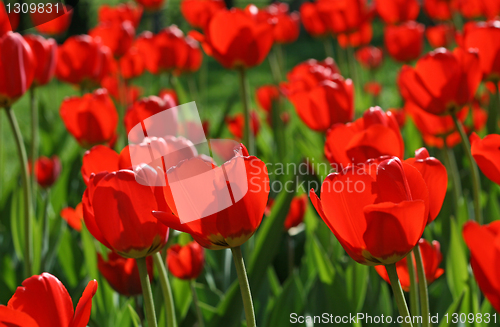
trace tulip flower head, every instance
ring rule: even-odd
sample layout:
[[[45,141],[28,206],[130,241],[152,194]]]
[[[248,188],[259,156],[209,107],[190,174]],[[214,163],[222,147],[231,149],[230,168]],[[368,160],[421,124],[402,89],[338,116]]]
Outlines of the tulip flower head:
[[[153,12],[160,10],[162,8],[165,1],[166,0],[134,0],[143,7],[146,11]]]
[[[114,56],[118,58],[124,55],[131,46],[133,42],[135,34],[135,29],[130,21],[127,20],[122,22],[117,21],[113,22],[102,22],[93,29],[89,31],[89,35],[94,38],[97,38],[102,44],[110,49]]]
[[[475,133],[470,136],[471,146],[471,151],[474,158],[480,169],[486,177],[500,186],[500,135],[496,134],[491,134],[482,139]]]
[[[40,33],[45,35],[56,36],[60,35],[66,32],[71,22],[72,17],[73,13],[73,9],[71,6],[55,1],[51,1],[52,6],[55,10],[47,10],[41,11],[37,10],[33,13],[30,9],[30,16],[36,30]]]
[[[109,22],[113,23],[118,22],[130,21],[135,29],[138,27],[143,13],[143,8],[140,6],[130,2],[126,3],[121,3],[116,6],[102,5],[99,7],[98,14],[98,23]]]
[[[42,157],[38,158],[35,163],[35,167],[34,171],[37,182],[42,188],[46,188],[50,187],[55,183],[59,176],[61,171],[61,162],[57,156],[53,156],[52,158]]]
[[[424,32],[425,26],[414,21],[409,21],[399,25],[389,25],[384,28],[384,44],[390,56],[395,60],[401,62],[409,62],[418,58],[423,51],[424,41]]]
[[[41,36],[37,35],[25,35],[24,38],[31,48],[34,56],[35,64],[35,69],[34,84],[38,86],[45,85],[51,80],[55,73],[57,56],[57,42],[53,39],[46,39]]]
[[[205,260],[204,255],[204,249],[196,242],[191,242],[183,246],[176,244],[167,249],[167,264],[169,270],[175,277],[186,280],[196,279],[201,273],[203,269]]]
[[[375,8],[378,14],[383,21],[387,24],[395,24],[404,22],[410,20],[415,20],[419,14],[420,8],[419,2],[416,0],[375,0]]]
[[[477,49],[479,54],[480,68],[482,70],[484,79],[499,82],[500,80],[500,46],[498,39],[500,36],[500,19],[488,22],[470,23],[466,24],[464,30],[463,45],[465,49]]]
[[[206,28],[210,20],[215,13],[220,10],[226,8],[225,2],[222,0],[182,0],[180,5],[180,9],[183,16],[189,24],[193,27],[202,29]]]
[[[299,225],[303,222],[304,216],[307,208],[308,200],[306,193],[293,198],[291,202],[289,211],[285,219],[285,223],[284,224],[285,230],[290,230],[290,229]]]
[[[359,63],[364,67],[371,70],[379,68],[382,63],[383,53],[381,49],[376,47],[370,46],[366,46],[356,51],[355,56]]]

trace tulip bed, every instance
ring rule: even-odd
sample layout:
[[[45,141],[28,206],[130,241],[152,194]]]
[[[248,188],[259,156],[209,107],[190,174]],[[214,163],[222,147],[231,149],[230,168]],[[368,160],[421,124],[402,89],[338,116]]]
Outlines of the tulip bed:
[[[500,123],[500,0],[328,0],[258,3],[211,0],[144,0],[128,1],[81,1],[74,9],[59,3],[65,13],[57,18],[46,12],[19,14],[9,12],[9,0],[0,9],[0,326],[38,327],[167,326],[314,326],[318,325],[385,326],[500,326]]]

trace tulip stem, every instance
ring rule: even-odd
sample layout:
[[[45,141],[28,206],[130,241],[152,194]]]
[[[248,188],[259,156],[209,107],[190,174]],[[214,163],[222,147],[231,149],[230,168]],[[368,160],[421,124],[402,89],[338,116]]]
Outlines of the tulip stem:
[[[398,277],[396,268],[395,264],[385,265],[390,281],[391,285],[400,315],[403,317],[402,325],[408,327],[413,327],[412,323],[412,319],[409,312],[401,285]]]
[[[44,204],[42,220],[42,234],[43,232],[42,241],[42,256],[41,265],[42,271],[46,271],[45,267],[49,249],[49,230],[48,213],[48,209],[50,201],[50,189],[47,189],[44,195]]]
[[[30,89],[30,98],[31,120],[31,151],[30,155],[31,165],[31,178],[32,188],[34,192],[36,185],[35,179],[36,181],[35,174],[35,163],[37,158],[38,146],[38,109],[36,105],[36,101],[35,88],[33,85]]]
[[[418,244],[413,250],[415,258],[416,266],[418,277],[418,284],[419,290],[420,304],[422,312],[422,327],[427,327],[431,326],[429,318],[430,318],[429,296],[428,295],[427,282],[423,262],[421,252]]]
[[[153,297],[149,278],[147,269],[146,258],[144,257],[142,258],[137,258],[136,260],[139,272],[141,284],[143,295],[146,318],[148,323],[148,327],[157,327],[157,324]]]
[[[410,282],[410,303],[411,315],[414,316],[418,316],[420,315],[419,311],[419,300],[417,280],[415,272],[415,267],[413,261],[413,256],[411,252],[406,256],[409,274]]]
[[[473,194],[475,214],[475,221],[482,225],[482,215],[480,203],[480,196],[481,186],[479,176],[478,168],[472,156],[470,144],[466,133],[460,121],[459,121],[455,112],[452,112],[451,115],[455,124],[456,128],[460,135],[462,140],[462,144],[471,166],[472,181],[473,187]]]
[[[495,133],[498,126],[498,111],[496,111],[500,109],[500,95],[498,94],[499,90],[497,85],[497,90],[495,100],[490,101],[489,106],[487,125],[487,133],[489,134],[493,134]]]
[[[196,280],[192,279],[190,281],[191,292],[192,292],[193,303],[195,307],[198,321],[198,327],[204,327],[204,321],[200,306],[199,307],[199,302],[195,286],[195,281]]]
[[[236,269],[243,301],[246,319],[247,327],[256,327],[255,313],[254,312],[252,297],[245,266],[240,246],[232,247],[231,249]]]
[[[334,51],[332,43],[330,38],[328,37],[330,36],[327,36],[323,38],[323,43],[326,57],[330,57],[333,58],[334,56]]]
[[[250,116],[249,103],[248,90],[248,86],[245,75],[245,68],[243,67],[238,68],[240,80],[240,89],[242,100],[243,105],[244,123],[244,129],[243,142],[250,154],[254,154],[252,134],[250,128]]]
[[[16,118],[14,113],[10,107],[5,107],[9,123],[13,132],[20,163],[22,181],[23,185],[24,202],[25,206],[24,211],[24,245],[25,249],[24,258],[24,263],[25,277],[27,278],[32,275],[32,234],[31,230],[32,202],[31,184],[29,178],[27,156],[22,135]]]
[[[462,189],[461,185],[460,176],[456,162],[455,156],[452,148],[449,148],[446,143],[446,140],[444,140],[444,147],[443,151],[444,159],[445,163],[449,170],[452,178],[453,187],[452,187],[455,200],[455,215],[458,215],[459,211],[460,202],[462,198]]]
[[[167,327],[176,327],[177,325],[175,311],[174,302],[170,284],[169,281],[167,271],[163,260],[161,254],[158,252],[153,255],[154,263],[159,270],[160,282],[162,290],[165,303],[166,312],[167,320]]]

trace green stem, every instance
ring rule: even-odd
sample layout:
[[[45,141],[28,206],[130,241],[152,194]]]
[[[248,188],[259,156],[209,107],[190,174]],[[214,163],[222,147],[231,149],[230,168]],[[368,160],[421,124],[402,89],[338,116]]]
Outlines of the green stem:
[[[488,134],[493,134],[496,132],[498,125],[498,111],[500,108],[500,99],[499,88],[497,84],[497,90],[496,95],[491,101],[490,99],[489,107],[487,125],[487,130]],[[497,100],[492,100],[495,99]]]
[[[282,77],[279,60],[278,57],[276,47],[278,45],[274,45],[274,46],[268,57],[268,60],[270,65],[271,71],[273,78],[274,83],[277,85],[282,81]]]
[[[415,258],[416,266],[418,277],[419,294],[420,300],[420,304],[422,312],[422,327],[427,327],[431,326],[429,319],[430,310],[429,303],[429,299],[427,286],[427,282],[422,258],[420,248],[418,245],[413,249],[413,251]]]
[[[407,255],[407,264],[409,273],[410,283],[410,303],[411,315],[414,316],[418,316],[420,315],[419,304],[418,288],[416,275],[415,272],[415,268],[413,262],[413,256],[411,252]]]
[[[198,327],[204,327],[204,321],[200,306],[199,307],[199,302],[195,286],[195,281],[196,280],[192,279],[190,281],[191,292],[192,292],[193,303],[195,307],[198,321]]]
[[[253,303],[249,284],[245,266],[240,246],[231,248],[231,249],[236,269],[243,301],[246,319],[247,327],[256,327],[255,313],[254,312]]]
[[[288,272],[289,276],[292,276],[295,264],[294,265],[295,252],[294,245],[294,241],[291,235],[290,235],[288,231],[286,234],[288,249]]]
[[[162,290],[165,303],[166,312],[167,320],[167,327],[176,327],[177,325],[175,311],[174,302],[172,293],[165,265],[160,253],[158,252],[153,255],[154,263],[159,270],[160,282]]]
[[[49,248],[49,231],[48,212],[48,208],[50,200],[50,191],[48,188],[47,190],[44,195],[45,195],[44,202],[44,209],[42,219],[42,234],[43,232],[42,241],[42,255],[41,266],[43,271],[46,271],[45,267],[47,260]]]
[[[334,51],[332,43],[330,37],[329,38],[328,36],[323,38],[323,43],[326,57],[330,57],[333,58],[334,56]]]
[[[146,319],[148,323],[148,327],[157,327],[157,324],[153,297],[147,268],[146,259],[145,257],[141,258],[137,258],[136,260],[138,267],[140,278],[143,295],[144,304],[146,316]]]
[[[242,100],[243,105],[244,123],[244,128],[243,143],[247,148],[250,154],[254,154],[253,141],[252,133],[250,127],[251,118],[250,117],[249,101],[248,92],[248,87],[245,75],[245,68],[243,67],[238,68],[240,80],[240,89]]]
[[[412,327],[411,318],[406,302],[403,291],[401,287],[396,268],[395,264],[385,265],[390,281],[391,285],[400,315],[404,318],[403,319],[402,326]]]
[[[23,138],[16,118],[14,113],[10,107],[6,107],[6,111],[9,123],[13,132],[20,163],[23,187],[24,201],[25,206],[24,211],[24,245],[25,249],[24,258],[24,263],[25,277],[27,278],[32,275],[32,234],[31,227],[32,205],[32,201],[31,184],[29,178],[26,149],[25,148]]]
[[[446,143],[446,140],[444,140],[444,144],[443,155],[445,163],[450,173],[453,185],[452,190],[453,190],[455,205],[455,215],[458,215],[460,202],[462,198],[462,189],[461,185],[460,176],[456,162],[455,156],[452,148],[449,148]]]
[[[480,194],[481,186],[479,176],[478,168],[472,156],[470,145],[467,135],[460,121],[459,121],[455,112],[452,112],[451,115],[455,124],[456,128],[460,135],[462,139],[462,144],[465,152],[468,158],[471,168],[472,179],[473,191],[474,207],[475,211],[475,221],[482,225],[482,215],[480,203]]]
[[[35,163],[37,158],[38,148],[38,109],[36,105],[35,87],[33,85],[30,89],[30,98],[31,120],[31,151],[30,155],[31,167],[31,177],[32,189],[35,193],[36,184],[35,169]]]

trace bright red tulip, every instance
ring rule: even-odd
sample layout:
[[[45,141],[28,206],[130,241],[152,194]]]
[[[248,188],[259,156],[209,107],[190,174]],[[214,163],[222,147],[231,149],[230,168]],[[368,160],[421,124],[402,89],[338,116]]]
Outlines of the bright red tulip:
[[[262,109],[267,112],[271,112],[273,101],[277,101],[279,99],[279,95],[280,95],[278,87],[277,87],[273,85],[263,85],[256,90],[256,98],[257,102]]]
[[[488,225],[481,226],[475,222],[469,221],[464,225],[463,232],[464,239],[470,251],[471,255],[470,261],[474,276],[479,287],[485,296],[498,313],[500,310],[500,286],[498,276],[498,261],[497,259],[500,254],[500,250],[498,246],[500,239],[500,221],[496,221]]]
[[[136,2],[142,6],[143,6],[146,11],[157,11],[161,9],[165,0],[135,0]]]
[[[299,16],[297,12],[289,13],[289,8],[287,3],[274,2],[266,8],[260,9],[252,4],[247,6],[245,10],[257,21],[260,23],[267,23],[273,25],[273,33],[275,42],[284,44],[293,42],[297,40],[300,31],[299,24]]]
[[[58,79],[73,84],[78,84],[85,89],[89,89],[99,84],[104,77],[114,70],[112,54],[108,47],[104,46],[99,42],[87,35],[80,35],[68,38],[58,49],[58,57],[56,69],[56,75]]]
[[[114,290],[120,294],[126,296],[134,296],[142,294],[142,290],[138,267],[135,259],[129,258],[125,258],[114,252],[107,253],[107,260],[104,259],[100,253],[97,253],[97,266],[100,272]],[[153,278],[153,258],[149,256],[145,258],[150,282]]]
[[[320,14],[317,7],[317,3],[313,2],[303,2],[300,8],[300,17],[303,25],[306,30],[311,36],[316,37],[326,37],[330,31],[326,20]]]
[[[362,24],[358,30],[348,33],[338,34],[337,39],[339,44],[342,48],[346,48],[350,47],[355,48],[366,45],[370,43],[373,35],[373,32],[371,22],[367,22]]]
[[[8,14],[5,8],[5,4],[1,0],[0,2],[0,37],[4,35],[6,33],[10,31],[15,31],[17,28],[19,24],[20,18],[20,14],[15,12],[14,10],[11,10]]]
[[[118,153],[108,147],[101,145],[97,145],[85,152],[81,169],[82,178],[88,187],[92,173],[96,175],[102,172],[113,172],[122,169],[131,169],[132,165],[129,152],[126,146],[119,155]]]
[[[334,125],[326,132],[325,155],[332,165],[335,165],[338,172],[352,163],[356,164],[365,162],[369,159],[377,158],[386,155],[403,158],[404,154],[404,143],[396,119],[390,112],[386,113],[379,107],[372,107],[364,113],[362,117],[351,123]]]
[[[96,144],[110,142],[115,135],[118,122],[118,115],[115,107],[108,93],[105,89],[99,89],[92,93],[86,94],[82,97],[73,96],[65,99],[62,103],[60,109],[60,115],[67,129],[75,138],[80,145],[86,148]]]
[[[434,241],[431,243],[422,238],[418,243],[421,253],[427,284],[430,285],[444,273],[444,269],[438,267],[442,260],[442,255],[440,249],[440,245],[438,241]],[[409,292],[410,290],[410,275],[408,269],[408,265],[407,261],[410,256],[414,262],[414,258],[412,252],[409,255],[396,263],[397,273],[402,287],[404,291]],[[390,281],[385,266],[381,265],[375,267],[377,272],[384,280],[390,284]]]
[[[208,55],[213,57],[226,68],[251,67],[258,65],[265,59],[271,48],[274,40],[271,25],[267,23],[260,23],[253,19],[251,15],[240,9],[234,8],[228,10],[220,10],[215,13],[207,26],[204,30],[204,35],[198,34],[195,38],[202,43],[203,48]]]
[[[183,0],[180,5],[180,9],[182,14],[187,21],[190,25],[196,28],[205,29],[213,15],[218,11],[226,8],[225,2],[222,0]]]
[[[493,19],[500,14],[500,3],[496,0],[459,0],[457,4],[458,9],[463,16],[469,19],[480,17],[480,16],[485,17],[488,19]]]
[[[51,7],[55,9],[50,12],[48,10],[41,12],[37,11],[33,13],[30,12],[30,16],[33,22],[35,29],[41,34],[54,36],[59,35],[66,32],[71,22],[73,11],[71,7],[60,2],[53,1]],[[64,10],[64,14],[60,14],[63,12]]]
[[[386,111],[389,112],[395,117],[398,124],[400,128],[403,128],[405,126],[406,122],[406,117],[407,115],[405,111],[401,109],[393,108],[391,108]]]
[[[338,0],[334,1],[324,0],[318,0],[316,4],[321,20],[325,22],[331,32],[337,34],[347,33],[348,34],[357,30],[372,17],[372,11],[368,6],[366,0]]]
[[[42,188],[46,188],[50,187],[55,183],[59,176],[61,171],[61,162],[57,156],[52,156],[52,158],[48,158],[42,156],[35,161],[35,166],[34,171],[37,182]]]
[[[366,82],[364,86],[364,91],[369,94],[375,97],[378,97],[380,94],[382,90],[382,86],[380,83],[376,82]]]
[[[304,217],[308,202],[308,198],[306,194],[302,194],[302,195],[294,197],[291,202],[289,210],[287,215],[285,219],[284,226],[285,230],[289,230],[289,229],[297,226],[303,222]]]
[[[188,57],[188,48],[185,41],[183,32],[175,25],[171,25],[171,26],[162,30],[156,35],[154,36],[153,41],[155,46],[158,50],[159,54],[159,60],[158,67],[160,71],[167,71],[184,66]]]
[[[465,26],[464,30],[463,45],[465,49],[473,48],[478,50],[479,52],[480,69],[482,70],[484,79],[500,82],[500,45],[498,41],[500,37],[500,19],[486,23],[483,22],[479,23],[470,23]]]
[[[471,146],[471,151],[474,158],[479,167],[485,176],[495,183],[500,185],[500,135],[496,134],[492,134],[488,135],[482,139],[475,133],[470,136]]]
[[[9,301],[7,306],[0,305],[0,326],[7,326],[46,327],[50,326],[65,327],[86,327],[89,320],[92,306],[92,299],[97,290],[97,281],[93,280],[88,283],[77,305],[76,310],[73,309],[73,304],[72,300],[63,284],[54,276],[48,273],[43,273],[40,275],[35,275],[24,280],[22,287],[18,287],[15,293]]]
[[[118,66],[122,77],[126,80],[128,80],[142,75],[145,69],[145,62],[144,58],[136,47],[130,47],[127,51],[118,61]]]
[[[312,189],[309,196],[315,208],[346,251],[356,262],[368,265],[392,264],[402,259],[415,247],[423,232],[427,221],[429,196],[425,182],[421,175],[416,168],[395,158],[385,159],[382,158],[347,168],[338,173],[330,174],[323,183],[321,189],[321,201]]]
[[[245,120],[243,113],[239,113],[234,116],[225,118],[228,129],[235,138],[239,140],[243,137],[243,132]],[[258,135],[260,128],[260,121],[258,116],[255,111],[251,111],[250,114],[251,121],[250,125],[254,138]]]
[[[477,53],[471,50],[467,51],[457,47],[452,53],[444,48],[439,48],[418,60],[415,68],[404,66],[401,71],[398,82],[402,95],[407,101],[411,101],[415,103],[424,110],[432,114],[439,115],[445,115],[452,111],[456,112],[465,105],[471,102],[482,77]]]
[[[60,213],[61,217],[66,221],[68,225],[74,229],[79,232],[81,232],[82,227],[83,215],[82,203],[80,202],[74,209],[70,207],[63,208]]]
[[[102,44],[108,47],[111,51],[115,57],[120,57],[126,53],[126,52],[131,46],[133,42],[135,34],[135,30],[131,22],[127,20],[122,22],[105,22],[101,23],[91,30],[89,31],[89,35],[94,38],[98,38]]]
[[[46,39],[41,36],[37,35],[29,34],[31,35],[25,35],[24,38],[31,48],[34,56],[36,70],[35,68],[34,84],[39,86],[47,84],[51,80],[55,73],[57,56],[57,44],[54,39]]]
[[[196,279],[201,273],[203,269],[205,260],[204,257],[204,249],[198,243],[193,241],[183,246],[176,244],[167,249],[167,264],[169,270],[175,277],[186,280]]]
[[[408,62],[417,59],[422,52],[424,43],[424,32],[425,28],[424,25],[411,21],[398,25],[389,25],[384,28],[384,44],[389,54],[394,60],[402,62]]]
[[[423,0],[423,8],[426,14],[431,18],[435,20],[441,20],[443,21],[452,19],[452,9],[453,1],[449,0]]]
[[[266,207],[269,193],[269,179],[266,165],[257,158],[249,155],[245,147],[241,144],[236,156],[224,164],[224,169],[231,183],[232,197],[237,196],[242,198],[238,201],[234,202],[222,210],[199,219],[190,221],[191,217],[180,217],[177,210],[179,206],[178,200],[174,201],[169,185],[164,188],[165,199],[173,213],[167,212],[154,212],[155,217],[166,225],[177,230],[188,233],[203,247],[211,249],[220,249],[239,246],[246,242],[254,233],[260,224]],[[193,176],[198,172],[203,173],[209,171],[223,171],[218,167],[214,167],[212,162],[205,161],[202,157],[195,157],[168,171],[169,180],[175,176]],[[210,206],[214,204],[211,197],[212,193],[205,192],[207,198],[198,195],[196,200]],[[215,187],[225,187],[226,183],[218,184]],[[213,185],[214,181],[206,181],[206,185]],[[247,189],[245,195],[241,194],[241,189]],[[246,171],[246,175],[240,175],[241,171]],[[245,170],[241,169],[244,165]]]
[[[177,75],[181,73],[192,73],[198,71],[201,66],[203,57],[198,41],[188,35],[184,40],[186,45],[184,45],[187,49],[187,56],[186,60],[183,65],[178,66],[175,72]]]
[[[375,69],[379,68],[382,63],[383,57],[383,53],[381,49],[377,47],[370,46],[366,46],[356,51],[355,57],[362,66],[368,69]]]
[[[151,73],[156,75],[159,71],[159,63],[160,59],[158,50],[154,43],[154,34],[148,31],[146,31],[137,36],[132,46],[132,49],[137,49],[145,65],[145,68]]]
[[[418,0],[375,0],[375,6],[376,10],[381,19],[387,24],[394,24],[401,23],[407,21],[416,19],[420,10],[420,6]]]
[[[34,55],[29,45],[20,34],[12,32],[8,32],[0,38],[0,108],[10,106],[22,96],[29,88],[33,81],[36,69]]]
[[[137,29],[139,25],[143,12],[143,8],[130,2],[126,3],[121,3],[115,6],[103,5],[100,6],[98,12],[98,23],[109,22],[114,23],[119,22],[130,21],[135,29]]]
[[[297,85],[284,85],[284,89],[289,93],[294,93],[296,88],[300,89],[300,90],[314,87],[321,82],[325,80],[330,80],[335,78],[335,75],[340,75],[340,71],[335,62],[332,58],[326,58],[324,61],[320,62],[314,59],[310,59],[295,66],[287,75],[288,81],[292,83],[297,82]]]
[[[427,39],[429,43],[433,48],[446,47],[450,46],[454,40],[455,36],[455,30],[453,25],[444,23],[435,26],[431,26],[426,28],[425,34]]]

